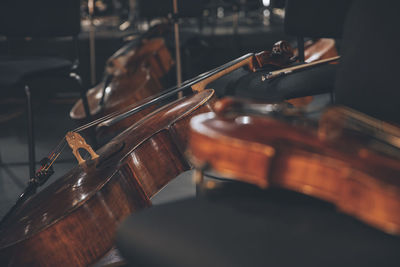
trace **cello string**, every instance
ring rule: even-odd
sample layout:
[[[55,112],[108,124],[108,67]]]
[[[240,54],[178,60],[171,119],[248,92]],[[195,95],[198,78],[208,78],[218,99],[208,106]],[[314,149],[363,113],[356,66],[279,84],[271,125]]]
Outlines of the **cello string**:
[[[129,106],[122,111],[117,111],[79,127],[73,130],[74,132],[78,132],[82,131],[107,120],[118,115],[121,115],[130,111],[136,109],[132,115],[150,105],[159,102],[156,100],[163,100],[165,95],[178,93],[178,92],[186,89],[190,86],[205,79],[211,75],[213,75],[244,60],[249,58],[250,56],[254,56],[254,53],[249,53],[222,65],[211,70],[203,73],[197,76],[182,83],[181,87],[175,86],[168,89],[154,96],[148,97],[136,103]]]
[[[212,75],[214,75],[225,69],[234,65],[254,55],[254,53],[250,53],[245,55],[231,61],[221,66],[215,68],[209,71],[203,73],[197,76],[182,83],[181,87],[175,86],[160,93],[154,96],[151,96],[144,99],[143,100],[129,106],[122,111],[116,111],[105,116],[88,123],[73,130],[73,132],[80,132],[93,126],[119,115],[132,111],[132,115],[142,110],[147,107],[157,103],[167,97],[174,94],[184,90],[196,83],[201,81]],[[64,137],[49,156],[50,163],[46,169],[47,170],[53,165],[55,161],[60,155],[65,147],[66,143]],[[42,167],[38,170],[41,171]]]

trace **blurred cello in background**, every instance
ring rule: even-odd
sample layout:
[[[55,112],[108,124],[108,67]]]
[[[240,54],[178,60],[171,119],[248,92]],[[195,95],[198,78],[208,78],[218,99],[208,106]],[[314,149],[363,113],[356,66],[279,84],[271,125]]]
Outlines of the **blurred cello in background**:
[[[133,104],[140,100],[160,92],[164,89],[173,85],[175,81],[167,76],[175,64],[167,47],[162,37],[171,27],[167,24],[158,24],[149,29],[147,32],[137,37],[125,45],[111,56],[108,60],[106,66],[103,81],[88,91],[87,96],[89,104],[91,115],[94,120]],[[70,111],[70,117],[75,120],[80,124],[88,122],[84,111],[82,101],[78,100]],[[133,122],[139,118],[132,118]],[[145,113],[147,114],[154,109],[152,109]]]

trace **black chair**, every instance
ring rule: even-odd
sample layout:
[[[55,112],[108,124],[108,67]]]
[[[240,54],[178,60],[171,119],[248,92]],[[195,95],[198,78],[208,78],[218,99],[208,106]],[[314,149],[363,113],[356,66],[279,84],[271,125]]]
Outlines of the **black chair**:
[[[85,91],[82,86],[80,78],[75,72],[78,64],[78,41],[77,37],[81,30],[80,23],[80,0],[75,0],[61,1],[63,0],[17,1],[7,0],[0,3],[0,35],[4,35],[7,39],[8,50],[7,53],[0,56],[0,89],[1,95],[12,95],[24,90],[27,101],[28,125],[29,167],[31,177],[33,177],[35,172],[35,150],[34,127],[30,84],[36,77],[43,76],[68,77],[75,81],[80,88],[87,115],[88,107]],[[33,56],[23,55],[24,51],[14,51],[14,45],[23,41],[28,44],[31,39],[41,39],[45,40],[59,37],[71,37],[71,47],[74,51],[75,55],[73,60],[60,57],[48,56]]]

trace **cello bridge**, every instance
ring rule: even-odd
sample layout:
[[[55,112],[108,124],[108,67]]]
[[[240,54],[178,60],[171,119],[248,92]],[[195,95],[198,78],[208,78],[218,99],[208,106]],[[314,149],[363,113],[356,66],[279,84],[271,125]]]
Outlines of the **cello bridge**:
[[[91,160],[95,159],[99,157],[95,152],[90,145],[88,145],[83,137],[79,134],[75,132],[68,132],[66,135],[66,139],[75,157],[78,161],[79,164],[84,163],[85,161],[80,154],[79,151],[80,148],[86,150],[91,156]]]

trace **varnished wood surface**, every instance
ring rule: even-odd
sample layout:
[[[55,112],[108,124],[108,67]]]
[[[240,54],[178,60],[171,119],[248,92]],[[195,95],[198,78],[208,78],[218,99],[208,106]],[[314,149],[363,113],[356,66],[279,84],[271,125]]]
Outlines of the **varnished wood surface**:
[[[122,56],[112,59],[113,67],[108,67],[108,74],[113,76],[112,80],[105,90],[104,105],[100,107],[100,101],[103,96],[104,81],[100,83],[88,91],[87,96],[92,117],[97,118],[104,116],[122,108],[137,102],[137,101],[160,92],[165,88],[160,79],[167,74],[172,67],[174,63],[170,54],[163,40],[159,38],[144,41],[139,47],[128,52]],[[82,102],[80,99],[71,110],[70,115],[71,118],[82,122],[85,120],[85,115]]]
[[[305,61],[308,63],[318,60],[325,59],[332,57],[338,56],[338,53],[335,44],[335,39],[321,38],[311,45],[305,48],[304,55],[305,53]]]
[[[194,162],[197,166],[204,166],[205,162],[213,169],[228,177],[257,185],[263,188],[274,186],[281,187],[313,196],[333,203],[342,211],[384,231],[393,234],[400,235],[400,216],[398,212],[400,208],[400,160],[387,155],[381,154],[371,149],[357,138],[349,136],[329,141],[319,140],[316,129],[308,129],[297,127],[266,117],[244,115],[218,116],[212,113],[198,115],[192,119],[189,150]]]
[[[182,154],[178,144],[181,142],[181,136],[175,136],[171,129],[176,125],[180,128],[187,128],[188,121],[186,118],[192,116],[193,112],[210,112],[211,108],[208,102],[213,99],[214,90],[206,90],[197,94],[173,102],[153,112],[123,132],[106,145],[98,150],[99,158],[79,165],[29,200],[3,223],[0,228],[0,262],[2,266],[84,266],[92,263],[107,252],[112,247],[114,230],[121,220],[134,211],[150,205],[150,198],[168,182],[189,166]]]

